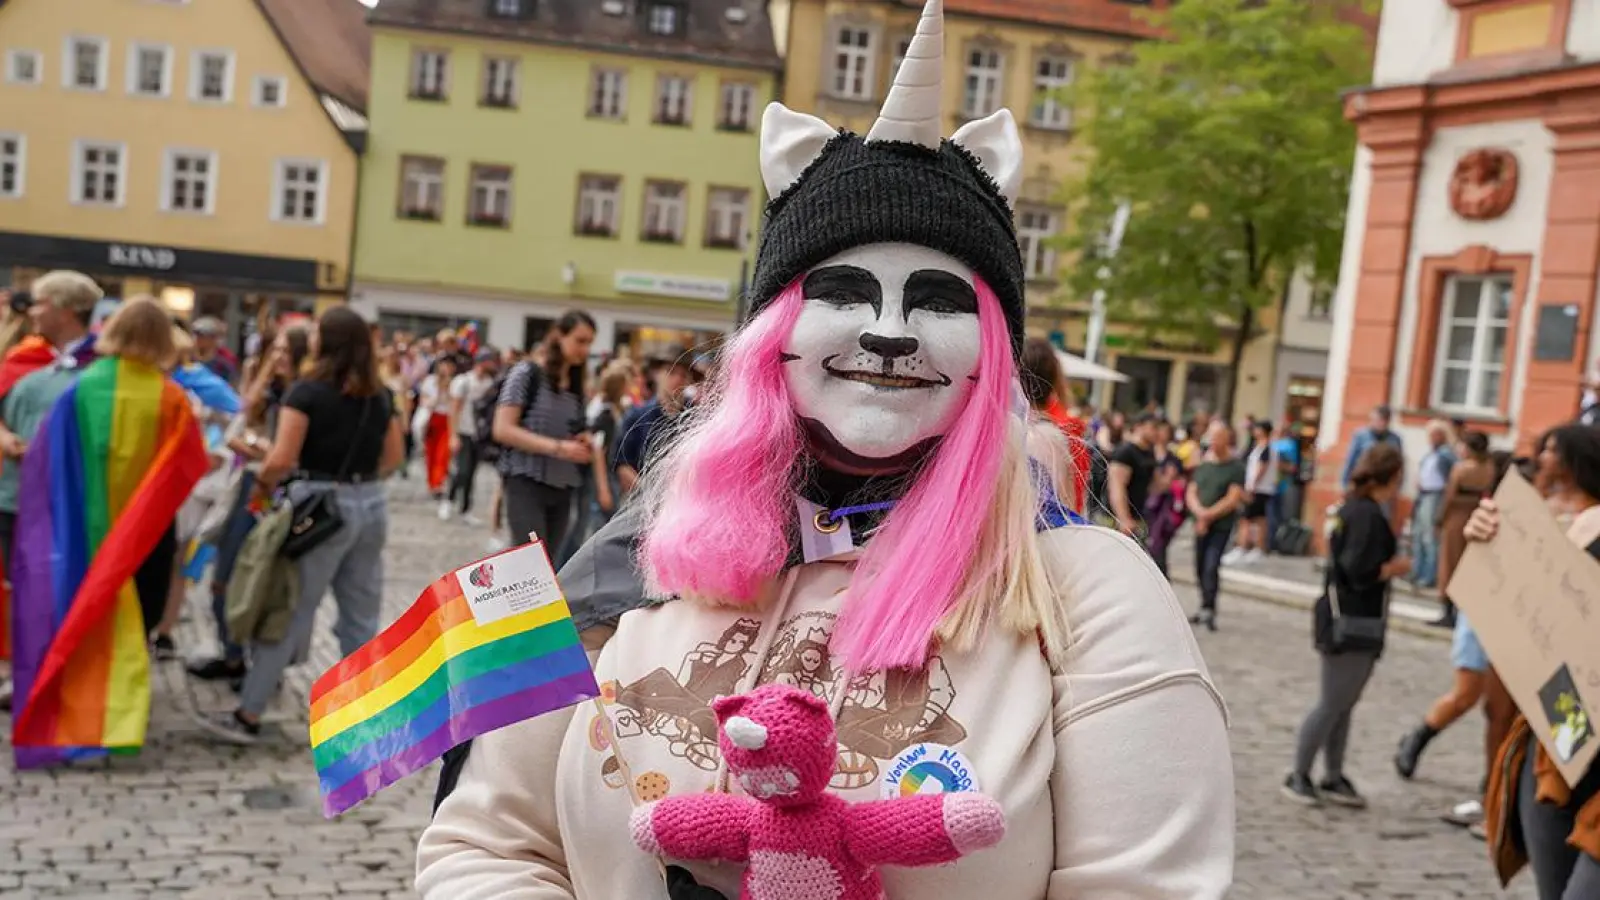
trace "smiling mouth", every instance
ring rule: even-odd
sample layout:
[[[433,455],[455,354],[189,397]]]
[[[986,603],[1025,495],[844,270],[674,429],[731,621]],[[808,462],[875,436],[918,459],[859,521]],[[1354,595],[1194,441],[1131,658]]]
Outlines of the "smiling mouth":
[[[909,389],[930,388],[948,386],[950,382],[948,378],[936,380],[907,376],[897,376],[876,372],[838,369],[833,367],[830,359],[823,362],[823,368],[830,376],[844,380],[852,381],[888,389]]]

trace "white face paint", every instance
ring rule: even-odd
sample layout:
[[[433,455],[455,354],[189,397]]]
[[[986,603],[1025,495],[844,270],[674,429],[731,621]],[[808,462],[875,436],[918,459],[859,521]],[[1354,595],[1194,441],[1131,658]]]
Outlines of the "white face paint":
[[[886,243],[858,247],[823,262],[803,278],[804,307],[786,344],[786,381],[797,411],[828,461],[863,470],[892,467],[900,456],[944,432],[963,408],[978,368],[981,345],[973,271],[947,254],[915,245]]]

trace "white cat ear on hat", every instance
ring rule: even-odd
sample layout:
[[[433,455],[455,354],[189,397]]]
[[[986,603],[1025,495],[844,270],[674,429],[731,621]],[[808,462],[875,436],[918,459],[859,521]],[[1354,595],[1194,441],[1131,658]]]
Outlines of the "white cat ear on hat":
[[[1022,179],[1022,143],[1014,118],[1008,109],[1002,108],[989,116],[966,123],[952,136],[951,141],[961,146],[976,158],[984,170],[996,183],[1007,202],[1014,205],[1018,196]]]
[[[760,139],[760,168],[769,197],[777,198],[791,187],[837,134],[837,130],[817,117],[791,110],[781,103],[772,101],[763,114]]]
[[[866,138],[868,142],[893,141],[917,144],[938,151],[941,132],[939,119],[944,57],[943,0],[927,0],[917,29],[877,119]],[[793,185],[838,132],[818,117],[793,111],[776,101],[768,106],[763,116],[760,143],[761,171],[769,196],[776,198]],[[1011,112],[1003,108],[992,114],[964,125],[950,139],[968,151],[996,183],[1008,203],[1015,203],[1022,178],[1022,141]]]

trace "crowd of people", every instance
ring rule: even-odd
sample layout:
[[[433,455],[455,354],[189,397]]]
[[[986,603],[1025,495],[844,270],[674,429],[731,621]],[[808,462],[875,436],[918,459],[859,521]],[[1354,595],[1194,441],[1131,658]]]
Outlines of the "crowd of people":
[[[209,576],[218,653],[186,661],[192,678],[230,683],[240,698],[234,710],[200,714],[201,725],[216,738],[247,745],[260,734],[260,719],[287,667],[306,659],[320,602],[330,593],[337,607],[334,635],[346,655],[374,637],[379,628],[389,514],[382,480],[390,476],[424,479],[441,519],[484,527],[492,550],[538,536],[560,564],[613,513],[638,481],[647,453],[690,401],[709,361],[677,346],[643,360],[590,360],[596,325],[578,310],[559,318],[544,341],[526,353],[479,345],[471,328],[422,336],[383,332],[346,307],[333,307],[312,322],[259,322],[241,357],[229,351],[222,322],[206,316],[187,322],[151,297],[128,297],[108,319],[96,320],[105,295],[91,278],[60,270],[37,278],[28,291],[6,292],[0,334],[0,546],[10,582],[22,523],[38,521],[51,510],[27,508],[28,493],[19,490],[25,459],[64,395],[98,359],[132,358],[164,376],[187,397],[202,453],[194,479],[181,485],[169,514],[141,523],[155,538],[132,574],[151,660],[180,658],[173,636],[189,587]],[[492,467],[496,486],[487,523],[473,514],[481,472]],[[13,698],[11,679],[0,668],[0,703],[24,706],[28,696]],[[310,541],[288,536],[302,524],[318,534]],[[38,660],[17,659],[20,681]],[[148,457],[145,467],[172,467],[171,459]],[[10,659],[9,640],[0,640],[0,660]]]

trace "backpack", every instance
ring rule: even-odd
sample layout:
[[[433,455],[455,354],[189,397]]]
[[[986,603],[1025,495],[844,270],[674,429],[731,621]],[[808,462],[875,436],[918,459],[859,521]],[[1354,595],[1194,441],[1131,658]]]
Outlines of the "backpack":
[[[486,462],[494,462],[500,457],[503,447],[493,439],[493,424],[500,397],[506,381],[516,372],[516,367],[496,378],[489,390],[473,404],[474,436],[479,448],[479,459]],[[531,366],[530,387],[527,403],[519,410],[518,421],[520,422],[527,410],[535,401],[542,386],[542,372],[530,363],[523,362],[517,366]]]

